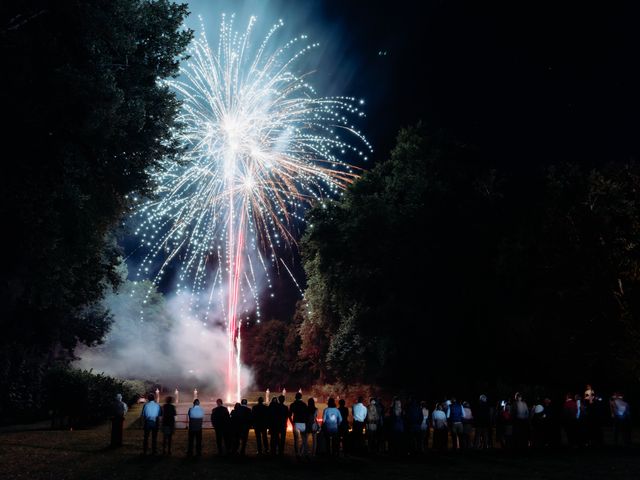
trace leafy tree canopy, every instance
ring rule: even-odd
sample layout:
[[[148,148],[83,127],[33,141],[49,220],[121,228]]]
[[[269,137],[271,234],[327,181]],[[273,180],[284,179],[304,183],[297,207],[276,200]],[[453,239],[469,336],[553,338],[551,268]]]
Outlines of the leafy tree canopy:
[[[176,155],[179,149],[172,134],[179,102],[160,80],[175,75],[193,32],[182,28],[188,7],[165,0],[54,1],[38,0],[27,2],[8,0],[0,8],[0,50],[4,63],[0,94],[6,121],[3,130],[3,186],[0,203],[6,233],[5,261],[0,276],[0,294],[2,331],[0,383],[13,385],[12,400],[4,396],[0,404],[29,403],[46,362],[72,350],[79,341],[89,345],[100,341],[109,325],[109,316],[99,303],[106,288],[118,285],[116,244],[109,236],[131,204],[130,192],[148,193],[151,188],[147,171],[162,159]],[[28,378],[27,384],[16,383],[18,378]]]

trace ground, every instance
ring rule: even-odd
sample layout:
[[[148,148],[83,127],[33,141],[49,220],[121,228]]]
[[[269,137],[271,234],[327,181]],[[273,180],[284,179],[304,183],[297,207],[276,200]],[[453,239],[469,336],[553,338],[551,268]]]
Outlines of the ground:
[[[0,433],[0,472],[3,480],[22,479],[36,480],[45,479],[115,479],[122,480],[148,478],[156,480],[189,478],[212,479],[276,478],[283,480],[290,478],[320,478],[368,480],[402,478],[458,479],[465,478],[494,479],[532,478],[541,479],[640,479],[640,451],[636,448],[630,450],[609,448],[601,451],[582,450],[574,451],[566,449],[556,452],[528,452],[519,456],[500,451],[434,454],[418,459],[394,459],[385,457],[373,459],[353,457],[335,459],[315,458],[307,462],[298,462],[291,454],[280,460],[255,456],[255,438],[251,433],[249,445],[249,457],[243,460],[221,459],[214,456],[214,443],[212,430],[205,430],[203,457],[198,459],[186,459],[186,433],[183,429],[175,432],[173,457],[141,457],[142,432],[133,421],[139,414],[139,406],[130,412],[122,449],[113,450],[108,448],[110,427],[106,424],[89,430],[59,431],[42,430],[20,431],[4,431]],[[292,452],[292,438],[289,432],[287,451]]]

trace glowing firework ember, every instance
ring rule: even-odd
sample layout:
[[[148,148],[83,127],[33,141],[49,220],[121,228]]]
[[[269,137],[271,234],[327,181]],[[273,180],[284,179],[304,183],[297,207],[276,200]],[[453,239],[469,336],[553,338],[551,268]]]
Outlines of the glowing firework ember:
[[[278,248],[295,242],[291,228],[306,204],[336,195],[358,176],[342,158],[348,155],[365,158],[371,147],[362,134],[354,128],[347,117],[363,115],[358,106],[364,102],[348,97],[318,97],[303,76],[291,72],[297,60],[318,44],[308,44],[305,36],[296,37],[283,44],[275,44],[274,34],[283,26],[282,21],[273,26],[262,42],[254,47],[251,42],[254,16],[243,34],[233,30],[233,17],[228,20],[223,15],[217,49],[211,49],[204,33],[190,47],[191,58],[181,70],[181,79],[169,83],[184,103],[180,119],[185,128],[179,133],[186,152],[180,164],[166,162],[154,175],[158,185],[156,198],[141,205],[137,213],[143,217],[137,231],[147,252],[137,276],[146,276],[151,269],[158,269],[154,279],[158,283],[171,261],[178,262],[177,292],[191,296],[190,312],[204,312],[204,326],[214,317],[213,302],[217,302],[228,333],[227,401],[241,397],[240,364],[241,324],[253,312],[259,323],[258,286],[260,277],[270,285],[269,266],[278,266]],[[359,147],[342,139],[345,135],[354,139]]]

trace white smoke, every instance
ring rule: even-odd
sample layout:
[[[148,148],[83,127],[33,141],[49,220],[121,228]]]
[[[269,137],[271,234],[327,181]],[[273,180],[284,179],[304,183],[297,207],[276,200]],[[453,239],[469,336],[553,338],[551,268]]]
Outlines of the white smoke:
[[[195,388],[208,395],[224,398],[228,360],[227,335],[221,321],[210,314],[208,322],[203,322],[202,317],[189,313],[190,294],[173,295],[166,299],[148,282],[140,282],[135,288],[133,282],[126,281],[117,293],[108,294],[104,301],[113,316],[113,324],[103,344],[96,347],[79,349],[76,353],[79,358],[77,366],[122,378],[154,380],[170,391],[176,388],[183,392],[191,392]],[[253,375],[250,369],[243,365],[241,371],[241,379],[244,393],[253,386]],[[153,293],[145,301],[145,296],[150,287]],[[143,321],[139,313],[144,310]]]

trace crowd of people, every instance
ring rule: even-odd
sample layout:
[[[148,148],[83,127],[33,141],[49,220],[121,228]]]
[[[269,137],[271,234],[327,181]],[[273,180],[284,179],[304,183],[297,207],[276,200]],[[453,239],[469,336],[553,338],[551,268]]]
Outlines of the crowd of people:
[[[387,408],[380,398],[371,398],[366,405],[362,396],[348,408],[344,399],[329,398],[325,409],[320,413],[313,397],[303,402],[301,393],[297,393],[293,402],[287,406],[283,395],[272,398],[268,406],[260,396],[251,408],[245,398],[229,410],[219,398],[209,415],[215,434],[217,455],[244,456],[247,452],[250,430],[254,430],[257,455],[284,456],[287,427],[290,423],[293,433],[293,452],[297,458],[318,455],[365,454],[418,455],[430,449],[438,451],[499,448],[506,449],[551,448],[563,445],[563,433],[569,445],[575,447],[598,447],[604,445],[603,429],[608,425],[613,426],[613,443],[629,446],[631,442],[631,410],[622,393],[615,393],[607,400],[597,395],[589,385],[583,394],[566,394],[564,403],[557,405],[548,397],[540,398],[530,404],[517,392],[511,398],[492,403],[484,393],[475,402],[459,401],[454,397],[432,404],[412,398],[394,398]],[[143,453],[147,454],[151,438],[151,454],[158,454],[157,433],[162,430],[162,454],[171,455],[172,439],[176,423],[176,410],[171,396],[160,406],[151,393],[142,410],[143,440]],[[188,456],[200,456],[202,452],[202,437],[205,412],[196,398],[188,411]],[[112,445],[117,446],[122,444],[122,419],[127,410],[119,398],[112,431]]]

